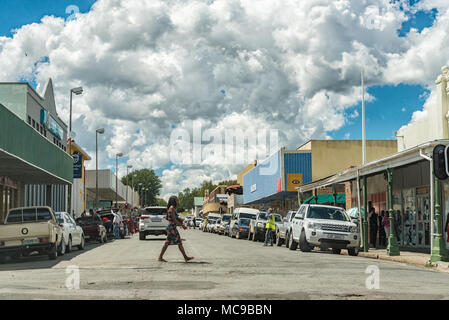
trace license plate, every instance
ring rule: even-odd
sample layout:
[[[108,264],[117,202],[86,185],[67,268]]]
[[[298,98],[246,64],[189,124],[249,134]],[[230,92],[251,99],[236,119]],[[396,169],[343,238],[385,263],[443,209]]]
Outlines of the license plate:
[[[333,239],[343,239],[344,237],[344,235],[338,234],[326,234],[327,237]]]
[[[23,245],[29,245],[36,244],[40,242],[38,238],[35,238],[31,239],[24,239],[23,241]]]
[[[161,218],[155,217],[156,218],[151,218],[151,221],[154,222],[162,222],[162,219]]]

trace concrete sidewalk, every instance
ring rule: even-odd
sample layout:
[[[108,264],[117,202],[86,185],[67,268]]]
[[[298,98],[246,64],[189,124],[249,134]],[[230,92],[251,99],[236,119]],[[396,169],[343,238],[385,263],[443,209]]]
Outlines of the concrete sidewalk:
[[[374,249],[370,248],[368,252],[359,252],[359,256],[368,258],[385,260],[404,263],[411,264],[424,267],[428,267],[430,269],[442,272],[449,273],[449,262],[440,262],[430,263],[430,254],[426,253],[413,252],[407,251],[400,251],[400,256],[388,256],[386,250],[387,249]],[[342,253],[347,254],[346,250],[342,250]]]

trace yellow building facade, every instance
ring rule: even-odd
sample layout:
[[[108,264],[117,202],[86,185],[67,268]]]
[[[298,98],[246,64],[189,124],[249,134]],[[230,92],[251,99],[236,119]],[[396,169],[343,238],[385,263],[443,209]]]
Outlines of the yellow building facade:
[[[310,140],[296,149],[299,151],[311,151],[312,171],[312,181],[316,181],[332,175],[345,169],[351,166],[357,166],[362,164],[362,140]],[[366,158],[368,162],[383,158],[397,152],[397,140],[366,140]]]

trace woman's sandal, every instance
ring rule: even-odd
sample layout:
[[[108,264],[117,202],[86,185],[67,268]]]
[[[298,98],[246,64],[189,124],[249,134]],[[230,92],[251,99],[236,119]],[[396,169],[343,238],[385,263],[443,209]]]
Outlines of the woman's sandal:
[[[168,262],[166,260],[162,258],[158,258],[158,261],[161,262]]]
[[[185,260],[185,262],[187,262],[195,258],[193,257],[187,257]]]

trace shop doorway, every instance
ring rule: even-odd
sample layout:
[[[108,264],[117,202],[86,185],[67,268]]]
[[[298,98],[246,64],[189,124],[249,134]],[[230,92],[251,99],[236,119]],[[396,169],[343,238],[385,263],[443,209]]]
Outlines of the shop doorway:
[[[417,195],[416,208],[416,222],[417,228],[416,239],[417,247],[430,247],[430,199],[428,194],[421,194]]]

